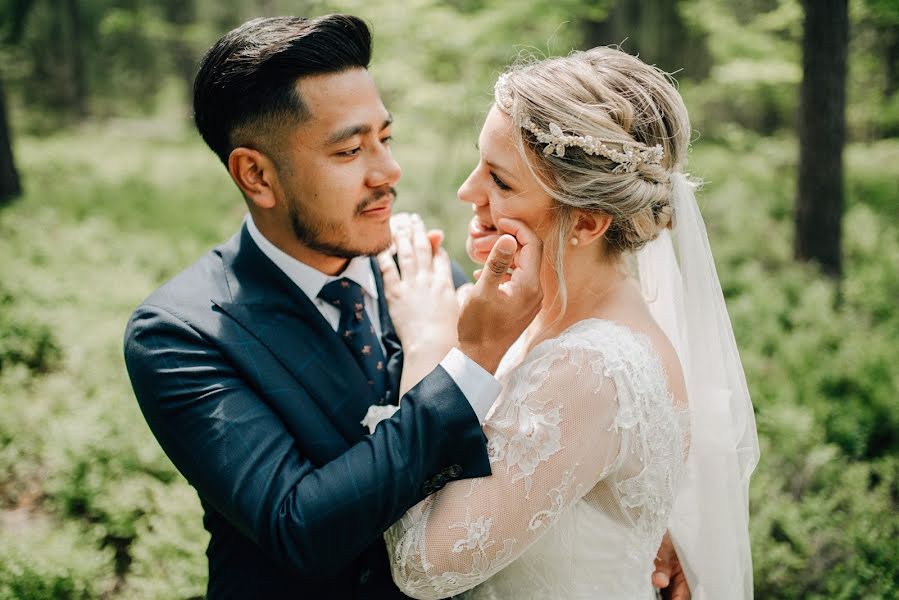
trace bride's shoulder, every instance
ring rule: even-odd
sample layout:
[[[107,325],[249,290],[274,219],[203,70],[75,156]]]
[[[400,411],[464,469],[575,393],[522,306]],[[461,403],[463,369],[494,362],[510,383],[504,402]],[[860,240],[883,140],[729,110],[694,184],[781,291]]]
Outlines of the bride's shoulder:
[[[534,348],[526,358],[526,362],[543,360],[565,354],[575,354],[582,358],[593,358],[610,362],[638,362],[658,360],[649,335],[638,331],[624,324],[611,320],[596,318],[589,318],[576,322],[556,337],[546,340]]]
[[[648,336],[616,322],[597,318],[590,318],[579,321],[570,326],[557,336],[543,341],[528,351],[511,374],[512,380],[528,379],[533,381],[552,371],[561,377],[565,373],[578,378],[584,383],[593,380],[628,378],[638,377],[643,374],[652,375],[661,374],[660,363]]]

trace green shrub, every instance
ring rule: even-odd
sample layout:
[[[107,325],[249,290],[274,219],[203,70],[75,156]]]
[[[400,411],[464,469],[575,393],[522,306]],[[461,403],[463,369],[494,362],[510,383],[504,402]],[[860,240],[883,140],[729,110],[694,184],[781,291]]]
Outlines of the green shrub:
[[[8,369],[17,364],[37,373],[46,373],[58,365],[62,357],[62,351],[51,330],[47,325],[16,319],[10,313],[11,297],[0,292],[0,371]]]
[[[110,566],[110,551],[98,549],[97,541],[93,532],[74,523],[57,523],[38,514],[33,516],[12,535],[4,534],[0,540],[0,600],[84,600],[98,598],[111,591],[115,585]]]

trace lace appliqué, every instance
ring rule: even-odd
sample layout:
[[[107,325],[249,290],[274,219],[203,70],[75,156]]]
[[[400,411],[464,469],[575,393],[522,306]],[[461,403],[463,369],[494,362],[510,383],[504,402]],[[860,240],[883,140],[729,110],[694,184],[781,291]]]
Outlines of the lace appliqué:
[[[491,487],[492,477],[455,483],[415,506],[385,534],[395,581],[403,592],[415,598],[442,598],[471,589],[466,598],[522,597],[527,598],[555,597],[562,590],[626,589],[615,597],[639,597],[649,584],[646,573],[664,533],[682,470],[683,434],[660,362],[646,338],[612,322],[593,319],[577,323],[558,338],[539,344],[501,379],[504,390],[483,428],[488,438],[488,456],[496,477],[506,477],[508,484]],[[563,424],[577,423],[578,415],[567,407],[585,406],[583,394],[598,393],[597,400],[610,397],[614,403],[602,429],[592,429],[595,439],[616,440],[601,463],[581,463],[576,453],[570,461],[551,459],[561,452],[570,452],[577,439],[563,439]],[[583,560],[605,542],[615,545],[615,560],[606,568],[571,571],[578,559]],[[572,370],[578,383],[568,390],[548,383],[555,372]],[[591,523],[586,529],[564,515],[577,515]],[[573,401],[564,394],[577,393],[581,401]],[[465,517],[448,520],[458,510]],[[577,505],[587,512],[572,510]]]
[[[605,352],[601,358],[590,361],[593,372],[615,381],[619,407],[614,426],[619,432],[626,431],[634,438],[632,452],[641,461],[642,469],[632,477],[617,479],[615,486],[618,493],[618,502],[629,518],[636,535],[626,551],[633,560],[641,560],[648,556],[654,556],[666,529],[678,483],[683,473],[684,430],[677,426],[682,420],[674,416],[675,409],[667,387],[667,378],[658,359],[651,351],[649,341],[643,336],[632,333],[626,337],[615,331],[623,328],[609,323],[607,339],[601,342],[604,349],[614,345],[643,345],[647,350],[621,348],[621,352]],[[665,403],[658,403],[659,398],[668,399]]]
[[[510,537],[501,541],[491,539],[492,518],[483,515],[452,524],[449,529],[462,529],[466,534],[454,542],[452,549],[453,554],[467,552],[471,562],[471,569],[464,573],[454,571],[431,574],[433,566],[427,559],[423,545],[426,531],[425,525],[432,506],[430,497],[413,509],[400,521],[407,524],[405,534],[398,539],[391,533],[398,529],[396,525],[384,535],[386,543],[395,545],[394,557],[402,557],[400,561],[395,560],[392,566],[395,572],[399,570],[403,582],[402,591],[414,597],[443,597],[469,589],[493,576],[507,565],[518,540]],[[547,493],[547,507],[533,515],[528,526],[529,532],[551,527],[569,507],[572,497],[581,497],[584,486],[576,485],[573,470],[565,472],[562,483]],[[409,552],[413,548],[418,548],[418,553]],[[471,483],[472,489],[476,487],[476,481]]]
[[[500,541],[490,538],[492,519],[485,515],[452,524],[449,529],[461,529],[465,532],[464,537],[457,539],[452,547],[452,552],[456,554],[467,552],[472,561],[470,570],[464,573],[452,571],[433,573],[433,565],[428,561],[425,543],[427,519],[433,504],[433,498],[429,497],[408,512],[399,523],[386,532],[385,540],[394,559],[391,566],[394,572],[394,579],[403,581],[402,589],[406,594],[415,597],[447,597],[461,590],[468,589],[487,579],[509,561],[516,540],[511,538]],[[399,537],[395,534],[405,529]],[[469,484],[474,488],[476,480]]]
[[[506,396],[513,400],[499,405],[486,426],[488,437],[488,455],[491,465],[506,461],[507,469],[516,471],[512,477],[513,483],[524,479],[525,497],[529,497],[532,486],[532,478],[539,464],[562,449],[560,425],[562,417],[559,407],[548,409],[547,405],[555,399],[551,395],[543,397],[530,393],[544,384],[549,375],[549,368],[542,370],[534,369],[532,377],[522,381],[512,377],[507,385],[511,388]]]
[[[550,490],[548,494],[551,502],[551,507],[540,511],[533,515],[528,526],[528,530],[533,532],[543,527],[548,527],[557,520],[565,508],[565,503],[572,495],[568,493],[574,481],[573,470],[569,470],[564,474],[562,483],[558,486]],[[582,497],[583,485],[578,485],[575,490],[573,497]]]

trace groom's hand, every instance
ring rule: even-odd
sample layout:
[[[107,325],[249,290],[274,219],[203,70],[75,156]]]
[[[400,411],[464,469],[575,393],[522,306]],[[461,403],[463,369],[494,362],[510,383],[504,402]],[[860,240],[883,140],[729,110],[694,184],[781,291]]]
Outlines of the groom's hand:
[[[542,244],[535,234],[519,221],[511,219],[500,219],[497,225],[506,233],[499,238],[489,254],[483,272],[468,296],[461,310],[458,328],[459,348],[469,357],[490,373],[494,373],[502,357],[538,313],[541,305],[543,294],[540,279],[540,269],[542,261]]]
[[[666,600],[690,600],[691,594],[687,581],[669,534],[666,531],[655,561],[655,570],[652,576],[653,585],[661,590],[662,598]]]

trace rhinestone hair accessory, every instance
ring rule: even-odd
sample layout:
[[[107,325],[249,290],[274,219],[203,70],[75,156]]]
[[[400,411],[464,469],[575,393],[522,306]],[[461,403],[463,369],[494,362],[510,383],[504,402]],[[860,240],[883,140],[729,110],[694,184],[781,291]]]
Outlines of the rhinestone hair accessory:
[[[634,172],[640,164],[659,165],[664,157],[664,149],[658,144],[652,147],[628,140],[619,140],[566,134],[556,123],[550,123],[548,132],[536,126],[530,118],[526,118],[520,126],[532,134],[540,144],[546,144],[542,152],[548,156],[554,154],[558,157],[564,157],[566,147],[579,147],[587,154],[602,156],[618,164],[611,172],[615,173]],[[495,85],[495,100],[498,107],[511,116],[513,100],[508,84],[508,74],[501,74]],[[607,145],[621,146],[620,150]]]

